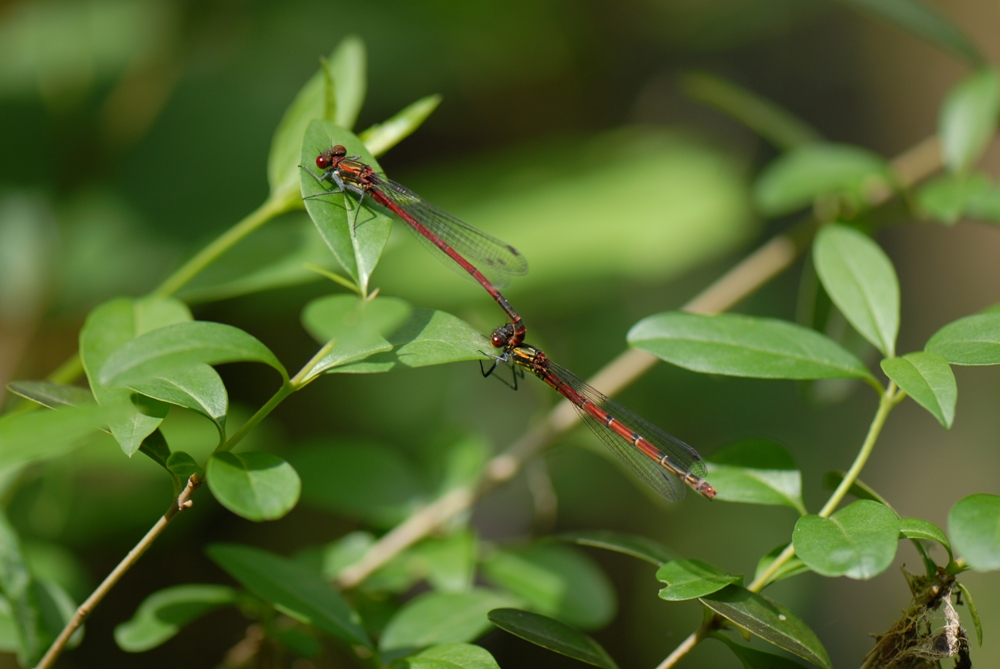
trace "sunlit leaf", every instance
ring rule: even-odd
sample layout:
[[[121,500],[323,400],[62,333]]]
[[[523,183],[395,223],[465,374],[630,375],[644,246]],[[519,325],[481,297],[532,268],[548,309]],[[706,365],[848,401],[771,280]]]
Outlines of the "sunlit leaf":
[[[301,488],[300,480],[292,466],[274,454],[262,452],[217,452],[210,459],[206,468],[207,481],[213,494],[219,502],[233,513],[253,521],[274,520],[287,514],[297,503]]]
[[[963,172],[969,169],[980,157],[995,133],[1000,112],[1000,74],[994,68],[983,68],[967,76],[955,86],[944,101],[940,114],[938,131],[943,159],[948,169],[954,172]]]
[[[856,579],[869,579],[881,573],[890,566],[897,550],[900,524],[898,517],[890,509],[879,503],[867,500],[858,500],[827,518],[811,515],[800,518],[796,524],[793,534],[793,543],[797,554],[810,569],[828,577],[846,576]]]
[[[888,377],[897,383],[900,388],[938,419],[944,427],[950,428],[953,422],[957,397],[957,384],[953,373],[948,363],[942,356],[928,352],[914,352],[898,358],[886,359],[881,362],[881,367]]]
[[[952,365],[989,365],[1000,364],[1000,312],[987,312],[962,318],[943,327],[928,340],[924,350],[940,355]]]
[[[603,669],[617,669],[617,665],[604,648],[589,636],[557,620],[532,612],[508,608],[501,608],[489,612],[489,620],[498,627],[512,634],[551,651]]]
[[[788,451],[778,444],[765,440],[750,440],[731,445],[714,453],[708,459],[711,482],[717,492],[716,500],[746,503],[790,506],[802,514],[806,513],[801,494],[801,474]]]
[[[955,552],[968,563],[971,568],[978,571],[991,571],[1000,569],[1000,497],[988,494],[974,494],[960,500],[951,508],[948,518],[948,529]]]
[[[225,439],[225,422],[228,410],[228,394],[221,378],[213,368],[206,364],[200,363],[188,366],[180,366],[165,370],[161,375],[131,385],[132,389],[145,396],[189,409],[206,417],[215,424],[221,439]]]

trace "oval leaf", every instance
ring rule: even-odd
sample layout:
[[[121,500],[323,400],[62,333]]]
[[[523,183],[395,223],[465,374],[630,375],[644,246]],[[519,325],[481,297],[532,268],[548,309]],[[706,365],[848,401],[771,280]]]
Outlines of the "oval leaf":
[[[164,402],[189,409],[206,417],[214,423],[219,433],[221,441],[225,439],[225,421],[228,410],[228,395],[222,379],[212,367],[206,364],[197,364],[189,366],[173,368],[165,371],[161,376],[131,385],[132,389],[141,394]]]
[[[288,377],[284,368],[271,351],[258,340],[242,330],[225,324],[200,321],[179,323],[154,330],[126,343],[109,356],[100,373],[101,382],[108,385],[127,385],[169,374],[178,368],[185,368],[199,363],[214,364],[242,361],[264,363],[277,370],[285,381]]]
[[[939,120],[938,134],[940,139],[942,156],[948,169],[954,172],[967,171],[980,157],[995,133],[1000,109],[1000,73],[991,68],[983,68],[963,78],[951,91],[943,103]]]
[[[362,360],[375,353],[390,351],[394,347],[385,338],[407,320],[412,311],[408,303],[398,298],[379,297],[374,300],[367,300],[347,295],[334,295],[317,299],[309,303],[303,311],[302,320],[305,327],[314,338],[322,343],[333,342],[334,346],[330,353],[314,366],[310,377],[341,365]]]
[[[604,648],[589,636],[561,622],[548,617],[522,610],[506,608],[489,611],[488,618],[497,627],[532,643],[557,653],[603,669],[617,669],[617,665]]]
[[[804,515],[806,511],[801,496],[801,475],[788,451],[778,444],[767,440],[750,440],[735,444],[715,453],[707,459],[712,483],[717,492],[716,500],[757,504],[790,506]]]
[[[899,358],[886,359],[881,362],[881,366],[886,375],[919,404],[935,416],[944,427],[950,428],[953,422],[957,397],[957,384],[953,373],[947,361],[938,354],[926,352],[914,352]]]
[[[955,504],[949,512],[948,527],[954,550],[976,571],[991,571],[1000,569],[1000,497],[988,494],[975,494],[964,498]]]
[[[949,557],[949,561],[953,560],[953,556],[951,546],[945,533],[935,524],[919,518],[904,518],[899,520],[900,526],[900,535],[905,538],[915,540],[921,540],[934,541],[942,545],[948,553]]]
[[[427,646],[445,643],[459,643],[471,641],[479,637],[491,627],[486,615],[492,609],[512,605],[512,597],[484,589],[474,589],[466,592],[456,593],[432,592],[419,596],[404,605],[386,625],[379,643],[380,650],[385,651],[422,648]]]
[[[768,598],[735,585],[730,585],[722,590],[699,599],[705,606],[727,619],[774,645],[826,669],[832,669],[832,664],[826,651],[813,631],[788,609]]]
[[[677,312],[668,312],[646,318],[632,327],[627,338],[632,346],[653,354],[670,363],[698,372],[762,378],[807,379],[830,378],[852,378],[873,379],[860,361],[830,339],[816,332],[784,321],[728,314],[707,316]]]
[[[729,574],[701,561],[692,559],[668,561],[658,569],[656,579],[669,585],[659,591],[660,598],[670,601],[681,601],[698,598],[718,591],[731,584],[742,581],[742,576]]]
[[[488,651],[476,645],[456,643],[436,646],[406,658],[405,662],[408,669],[500,669],[499,665]]]
[[[114,631],[115,641],[121,649],[127,652],[143,652],[160,645],[177,634],[184,626],[212,610],[237,601],[237,591],[229,587],[217,585],[190,584],[163,589],[151,594],[140,605],[131,619],[117,626]]]
[[[658,542],[643,536],[631,535],[603,530],[594,530],[562,533],[553,537],[557,540],[573,542],[579,545],[600,548],[632,556],[646,561],[658,566],[669,560],[676,559],[678,556]]]
[[[252,521],[274,520],[287,514],[297,503],[301,489],[301,482],[293,467],[276,455],[262,452],[249,452],[236,454],[229,452],[217,452],[210,458],[206,470],[207,480],[212,493],[221,504],[234,513]]]
[[[826,225],[819,231],[814,244],[813,257],[817,273],[831,299],[856,330],[888,357],[894,356],[900,316],[900,290],[897,276],[890,260],[876,243],[861,233],[842,225]]]
[[[413,103],[382,123],[374,125],[359,135],[367,148],[375,157],[383,154],[417,129],[437,107],[442,99],[440,95],[430,95]]]
[[[372,644],[360,623],[359,617],[349,606],[341,594],[307,567],[272,553],[247,546],[220,543],[209,546],[206,551],[209,557],[251,592],[297,620],[309,624],[345,642],[371,649]]]
[[[924,350],[940,355],[949,363],[955,365],[989,365],[1000,364],[1000,312],[987,312],[966,317],[953,322],[943,327],[928,340]]]
[[[759,210],[766,216],[780,216],[811,205],[818,197],[833,195],[847,197],[857,206],[863,206],[874,193],[885,190],[891,183],[889,167],[885,160],[876,154],[856,146],[822,143],[804,145],[780,156],[767,166],[758,178],[754,188],[754,196]]]
[[[828,518],[812,515],[798,519],[793,534],[793,543],[797,554],[810,569],[822,575],[830,577],[845,576],[856,579],[869,579],[882,572],[890,566],[897,550],[900,524],[896,515],[884,505],[868,500],[857,500]]]

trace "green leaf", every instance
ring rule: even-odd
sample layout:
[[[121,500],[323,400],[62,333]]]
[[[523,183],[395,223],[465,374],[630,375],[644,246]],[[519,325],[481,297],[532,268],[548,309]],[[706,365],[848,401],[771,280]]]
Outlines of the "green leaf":
[[[878,245],[862,233],[842,225],[826,225],[819,231],[814,244],[813,257],[817,273],[832,301],[856,330],[888,357],[894,357],[900,317],[900,293],[898,280],[891,262]]]
[[[20,463],[59,456],[75,448],[81,439],[94,433],[121,414],[92,404],[78,407],[68,407],[50,411],[39,411],[21,414],[10,414],[0,418],[0,466],[5,467]]]
[[[928,340],[924,350],[940,355],[952,365],[989,365],[1000,364],[1000,312],[987,312],[966,317],[953,322],[943,327]]]
[[[46,640],[42,638],[43,633],[40,609],[34,582],[23,559],[19,537],[4,513],[0,511],[0,589],[10,605],[16,627],[19,644],[17,653],[20,666],[34,666],[45,649]]]
[[[254,521],[273,520],[283,517],[293,508],[299,499],[301,484],[298,476],[293,467],[276,455],[263,452],[248,452],[236,454],[229,452],[216,452],[209,460],[206,470],[208,484],[213,494],[220,503],[235,514]]]
[[[735,585],[730,585],[722,590],[700,599],[703,604],[720,615],[768,642],[825,669],[833,669],[827,653],[813,631],[788,609],[768,598]]]
[[[289,460],[301,476],[303,501],[352,518],[358,518],[376,527],[391,527],[405,519],[425,498],[424,489],[411,463],[403,459],[393,450],[379,444],[364,442],[351,442],[336,444],[324,441],[308,446],[289,455]]]
[[[936,353],[922,352],[913,352],[902,357],[882,360],[881,366],[886,375],[919,404],[935,416],[944,427],[950,428],[953,422],[957,397],[957,385],[953,372],[945,359]]]
[[[242,330],[225,324],[201,321],[174,324],[148,332],[124,344],[109,357],[100,371],[100,381],[106,385],[128,385],[168,375],[175,370],[200,363],[215,364],[243,361],[264,363],[279,371],[284,381],[288,378],[283,366],[269,349],[257,339]]]
[[[252,593],[271,603],[279,610],[295,619],[308,624],[347,643],[373,649],[372,644],[360,623],[359,617],[349,606],[340,593],[308,568],[269,552],[247,546],[217,543],[209,546],[206,551],[210,558]]]
[[[859,500],[838,511],[828,518],[812,515],[802,517],[797,521],[793,534],[793,543],[797,554],[810,569],[824,576],[833,577],[846,575],[851,578],[866,580],[882,572],[890,566],[897,550],[900,527],[899,519],[890,509],[879,503],[867,500]]]
[[[782,564],[772,576],[769,582],[772,583],[803,573],[810,571],[798,556],[794,556]],[[784,551],[789,544],[781,544],[759,559],[755,572],[754,580],[759,579],[763,574]]]
[[[667,561],[678,557],[675,553],[654,540],[638,535],[631,535],[603,530],[592,530],[561,533],[551,538],[556,540],[573,542],[579,545],[600,548],[632,556],[658,566]]]
[[[170,454],[166,462],[167,469],[178,477],[179,482],[186,483],[191,476],[200,473],[202,469],[191,455],[183,451],[179,451]]]
[[[48,408],[53,409],[65,406],[82,406],[95,404],[93,394],[89,391],[79,387],[45,381],[22,380],[9,383],[7,387],[10,392]]]
[[[884,497],[860,479],[856,479],[849,488],[848,493],[858,498],[877,502],[891,509],[893,508]],[[839,471],[831,471],[824,474],[823,481],[823,487],[828,490],[835,490],[844,479],[845,472]]]
[[[865,12],[879,17],[919,38],[938,46],[975,64],[984,62],[984,58],[967,36],[936,9],[922,0],[840,0],[845,4],[852,5]]]
[[[977,173],[949,173],[924,183],[917,192],[917,205],[927,215],[950,226],[963,217],[993,223],[1000,223],[1000,187],[985,174]]]
[[[513,604],[511,597],[485,589],[474,589],[455,593],[433,592],[423,594],[405,604],[388,623],[380,640],[379,647],[383,652],[407,649],[416,649],[438,644],[467,642],[476,639],[491,627],[486,614],[493,609]]]
[[[825,196],[836,196],[845,198],[857,208],[862,208],[874,195],[890,187],[893,181],[889,166],[883,158],[869,151],[856,146],[826,143],[802,145],[778,157],[763,170],[754,185],[754,198],[760,212],[767,217],[780,216],[811,205],[818,198]]]
[[[738,658],[745,669],[804,669],[802,665],[790,659],[785,657],[763,652],[735,642],[723,634],[714,632],[711,637],[724,643]]]
[[[414,560],[419,562],[421,571],[425,573],[428,582],[435,590],[445,592],[460,592],[469,590],[473,583],[478,544],[475,534],[465,528],[442,538],[432,538],[424,540],[411,549],[410,553]]]
[[[187,322],[192,319],[189,309],[182,302],[169,298],[150,297],[137,300],[122,298],[107,302],[90,311],[80,335],[80,356],[92,391],[99,404],[121,412],[120,416],[109,422],[109,429],[126,454],[131,456],[139,449],[144,439],[157,429],[168,408],[165,404],[159,409],[145,412],[132,404],[132,391],[126,388],[111,387],[99,380],[98,375],[108,359],[124,344],[143,334],[168,325]]]
[[[659,591],[660,598],[669,601],[681,601],[698,598],[716,592],[733,583],[742,582],[742,576],[730,574],[722,571],[713,566],[698,560],[690,559],[668,561],[657,570],[656,579],[669,585]]]
[[[784,321],[729,314],[707,316],[677,312],[669,312],[645,318],[631,328],[627,338],[630,345],[653,354],[668,362],[697,372],[763,378],[806,379],[831,378],[857,378],[872,380],[872,376],[860,361],[830,339],[816,332]]]
[[[358,135],[373,156],[378,156],[383,154],[415,131],[437,107],[442,99],[440,95],[430,95],[413,103],[382,123],[374,125]]]
[[[552,544],[533,544],[517,550],[497,550],[482,562],[483,573],[492,582],[514,593],[532,609],[582,629],[596,629],[604,626],[613,618],[617,605],[614,590],[607,577],[596,563],[578,551],[567,546]]]
[[[366,80],[367,58],[363,40],[356,36],[348,36],[341,41],[328,63],[327,68],[333,79],[336,104],[335,114],[332,120],[339,126],[349,129],[353,127],[364,101],[366,90]]]
[[[409,669],[501,669],[488,651],[476,645],[456,643],[457,644],[444,644],[430,648],[420,653],[404,658],[405,666]]]
[[[617,669],[617,665],[604,648],[589,636],[557,620],[527,611],[508,608],[502,608],[488,612],[489,620],[498,627],[512,634],[551,651],[603,669]]]
[[[945,533],[935,524],[919,518],[903,518],[899,520],[900,528],[900,535],[905,538],[915,540],[925,540],[937,542],[943,546],[948,553],[949,561],[953,561],[953,556],[951,546]]]
[[[684,91],[692,99],[717,108],[741,122],[780,150],[790,150],[802,145],[820,142],[822,138],[816,130],[775,103],[716,75],[704,72],[691,72],[683,75],[682,80]]]
[[[117,646],[127,652],[144,652],[160,645],[173,637],[186,625],[212,610],[228,604],[235,604],[239,598],[236,590],[225,586],[202,584],[188,584],[160,590],[148,596],[140,605],[131,619],[116,626],[114,635]]]
[[[361,559],[365,553],[376,541],[375,535],[361,531],[355,531],[345,535],[323,547],[321,558],[321,572],[326,579],[332,582],[338,580],[343,569]]]
[[[977,634],[977,645],[981,648],[983,636],[982,627],[980,618],[970,592],[962,583],[957,584],[961,594],[964,599]]]
[[[963,78],[948,95],[942,106],[939,121],[938,134],[940,139],[942,156],[948,169],[953,172],[966,172],[981,156],[995,133],[1000,112],[1000,74],[994,68],[983,68]]]
[[[948,528],[954,549],[975,571],[991,571],[1000,569],[1000,497],[988,494],[974,494],[959,500],[950,510],[948,518]]]
[[[320,175],[314,172],[316,159],[319,154],[338,144],[347,147],[348,156],[360,156],[359,160],[378,172],[382,170],[360,139],[344,129],[328,121],[317,120],[311,123],[306,131],[300,154],[300,186],[307,210],[322,237],[342,268],[354,281],[362,295],[368,295],[368,283],[388,238],[393,218],[369,197],[364,198],[362,210],[358,213],[358,196],[352,192],[336,193],[334,184],[316,181]]]
[[[132,384],[131,388],[142,395],[191,410],[206,417],[213,422],[219,432],[220,440],[225,440],[225,423],[228,410],[228,397],[226,389],[220,376],[210,365],[200,364],[166,369],[160,376]]]
[[[801,495],[801,475],[788,451],[778,444],[767,440],[749,440],[735,444],[715,453],[708,459],[712,485],[717,490],[717,500],[743,503],[790,506],[804,516],[806,512]]]

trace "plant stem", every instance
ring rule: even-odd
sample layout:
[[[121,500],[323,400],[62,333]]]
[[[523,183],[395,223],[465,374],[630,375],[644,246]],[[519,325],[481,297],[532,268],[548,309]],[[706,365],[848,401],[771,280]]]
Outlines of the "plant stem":
[[[214,452],[227,452],[232,450],[246,435],[251,430],[258,424],[286,398],[296,390],[294,386],[287,382],[282,384],[281,388],[249,419],[223,444],[216,448]]]
[[[717,628],[718,624],[716,617],[710,616],[703,621],[702,625],[683,642],[662,662],[658,665],[657,669],[669,669],[674,666],[677,662],[693,649],[703,640],[709,636],[713,630]]]

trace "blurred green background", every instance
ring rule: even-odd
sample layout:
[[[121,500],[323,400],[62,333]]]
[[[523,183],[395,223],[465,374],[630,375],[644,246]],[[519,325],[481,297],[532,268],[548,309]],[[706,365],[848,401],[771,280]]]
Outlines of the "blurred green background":
[[[357,129],[383,120],[416,99],[439,92],[444,102],[417,132],[379,160],[390,176],[437,204],[517,247],[529,260],[532,272],[505,292],[530,327],[529,341],[584,377],[625,349],[625,332],[644,316],[679,306],[788,222],[759,220],[748,197],[753,175],[777,153],[734,120],[685,98],[679,74],[706,69],[784,105],[833,141],[861,144],[890,158],[933,133],[941,97],[966,68],[948,54],[835,2],[796,0],[651,0],[571,2],[165,2],[161,1],[10,2],[0,8],[0,199],[5,215],[31,222],[0,240],[0,380],[42,378],[72,354],[85,312],[108,297],[147,292],[192,253],[255,208],[267,196],[266,159],[274,129],[294,95],[341,38],[357,34],[369,51],[368,95]],[[512,442],[558,398],[550,389],[529,379],[514,394],[469,363],[385,374],[327,376],[282,405],[252,436],[254,446],[288,455],[304,443],[377,442],[419,460],[430,447],[463,434],[477,435],[498,451]],[[612,465],[590,434],[578,430],[544,459],[559,498],[558,517],[536,519],[524,476],[477,506],[473,524],[484,539],[510,542],[553,530],[604,528],[640,533],[734,573],[752,573],[758,557],[787,539],[796,516],[788,509],[705,502],[694,495],[670,507],[660,504]],[[624,404],[708,454],[736,440],[767,436],[787,446],[803,470],[807,504],[819,508],[823,472],[848,467],[876,407],[873,394],[857,386],[831,400],[811,385],[708,377],[660,364],[619,398]],[[213,667],[243,635],[246,622],[233,610],[215,613],[154,652],[129,656],[115,647],[111,633],[149,592],[172,584],[226,580],[201,552],[208,541],[241,541],[286,554],[339,537],[357,525],[304,503],[282,521],[259,525],[232,516],[204,494],[111,594],[88,624],[84,644],[60,659],[60,667]],[[74,456],[35,467],[7,501],[18,530],[52,561],[79,560],[73,596],[84,597],[162,513],[171,490],[155,466],[139,457],[129,462],[111,440],[102,438]],[[894,412],[864,478],[902,512],[944,525],[952,503],[974,492],[1000,493],[1000,379],[994,369],[958,369],[959,415],[951,432],[909,401]],[[1000,234],[985,226],[962,224],[952,228],[914,222],[878,236],[900,273],[903,298],[901,351],[917,349],[944,323],[1000,300]],[[868,583],[806,575],[767,591],[805,618],[826,645],[836,666],[856,666],[873,643],[866,635],[886,629],[910,599],[903,576],[891,569]],[[652,567],[621,556],[592,553],[607,568],[620,596],[619,616],[596,636],[624,666],[653,666],[699,624],[698,607],[658,601]],[[460,280],[396,229],[372,284],[417,306],[451,311],[488,334],[502,314],[477,286]],[[324,280],[196,306],[195,317],[239,325],[271,347],[291,370],[306,362],[317,347],[299,325],[299,310],[311,298],[342,290]],[[1000,587],[995,576],[970,573],[964,581],[976,597],[987,639],[972,655],[978,667],[1000,665]],[[994,1],[970,0],[942,6],[994,61],[1000,58],[1000,8]],[[238,414],[255,411],[276,388],[273,371],[238,364],[221,370]],[[738,309],[794,320],[802,270],[799,263]],[[496,631],[483,641],[503,666],[575,666]],[[175,410],[163,428],[174,447],[207,454],[213,428]],[[735,668],[738,661],[718,643],[706,642],[679,666]],[[917,553],[903,544],[896,562],[918,568]],[[985,166],[996,174],[1000,156],[991,150]],[[303,213],[270,224],[299,225]]]

